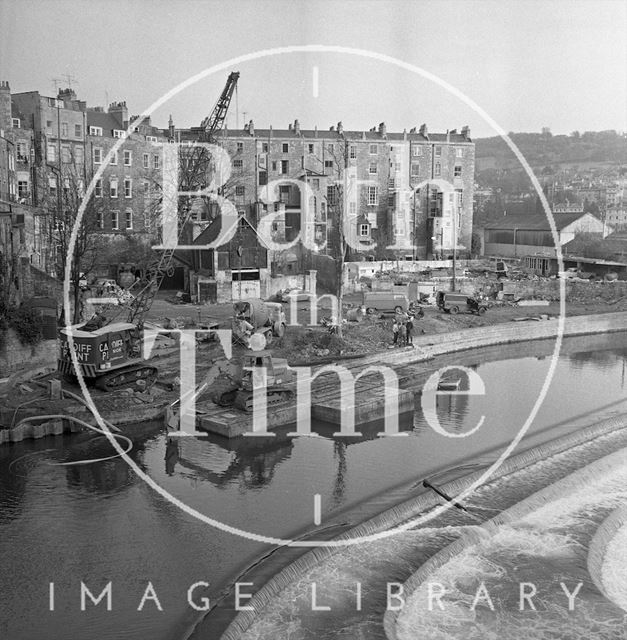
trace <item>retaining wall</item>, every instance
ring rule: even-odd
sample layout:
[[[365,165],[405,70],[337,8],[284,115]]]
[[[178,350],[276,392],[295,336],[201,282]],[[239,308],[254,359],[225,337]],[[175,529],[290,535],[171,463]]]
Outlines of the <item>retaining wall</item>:
[[[565,285],[565,299],[569,302],[592,302],[598,299],[612,301],[627,295],[627,281],[601,282],[592,282],[572,280],[566,280]],[[503,281],[503,293],[512,294],[515,298],[542,299],[556,301],[560,300],[560,281],[556,279],[541,279],[537,280]],[[478,289],[494,287],[494,280],[478,278],[470,280]]]
[[[244,632],[258,619],[263,609],[284,590],[321,562],[327,559],[343,547],[338,545],[333,547],[317,547],[306,553],[267,582],[247,603],[254,610],[240,612],[221,636],[221,640],[239,640]],[[490,481],[518,471],[533,463],[619,429],[627,428],[627,416],[621,416],[591,426],[509,458],[490,476]],[[342,534],[335,540],[340,541],[373,535],[397,526],[413,517],[436,507],[442,500],[433,492],[428,492],[387,510],[375,517]],[[447,494],[457,496],[480,479],[486,470],[480,470],[439,487]],[[464,546],[455,546],[456,551],[449,555],[443,553],[460,543],[458,541],[435,556],[423,568],[433,561],[431,572],[461,550]],[[480,542],[488,534],[484,529],[482,533],[472,533],[464,537],[468,545]],[[386,630],[395,628],[396,620],[395,612],[387,612],[384,621]],[[420,574],[422,567],[406,584],[413,580],[418,584],[425,579]],[[499,524],[509,521],[506,515],[503,520],[495,519]],[[396,635],[387,635],[391,640],[395,640]],[[519,517],[523,514],[518,510],[515,517]],[[559,494],[565,492],[563,483]],[[436,558],[441,558],[439,565]]]
[[[554,338],[558,335],[559,320],[556,318],[542,321],[516,322],[504,323],[478,328],[472,328],[446,333],[417,336],[413,339],[414,348],[374,354],[358,361],[363,364],[381,363],[391,365],[403,365],[430,359],[438,355],[488,346]],[[606,314],[566,317],[564,324],[563,337],[570,336],[627,331],[627,311]]]
[[[55,419],[37,424],[31,423],[20,424],[10,429],[0,429],[0,445],[12,442],[18,442],[27,439],[38,439],[50,435],[60,435],[64,433],[72,433],[84,430],[81,426],[70,420]]]
[[[12,373],[26,367],[31,367],[44,365],[49,366],[56,367],[57,348],[57,344],[56,340],[45,340],[33,345],[25,345],[21,343],[18,336],[13,329],[9,328],[4,337],[4,341],[3,345],[0,349],[0,378],[7,377]]]

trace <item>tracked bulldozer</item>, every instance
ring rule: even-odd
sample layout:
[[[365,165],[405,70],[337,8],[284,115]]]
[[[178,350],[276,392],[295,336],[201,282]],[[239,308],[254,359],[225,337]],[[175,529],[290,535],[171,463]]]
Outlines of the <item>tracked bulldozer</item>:
[[[267,407],[286,401],[295,396],[295,372],[290,369],[285,359],[274,358],[268,351],[260,351],[245,355],[240,363],[223,358],[213,361],[202,381],[195,389],[190,390],[168,407],[166,415],[166,421],[170,429],[179,430],[180,420],[181,402],[187,402],[192,396],[198,399],[207,391],[211,392],[210,398],[215,404],[225,407],[233,407],[245,412],[251,412],[253,408],[253,399],[254,387],[257,377],[254,375],[258,369],[265,367]]]
[[[237,379],[231,378],[235,385],[230,389],[226,390],[213,400],[219,406],[233,406],[241,411],[250,412],[253,408],[253,402],[254,386],[257,380],[256,369],[265,368],[266,376],[266,386],[267,406],[284,402],[295,396],[295,372],[290,369],[285,359],[274,358],[268,351],[260,351],[244,355],[243,360],[241,377]]]

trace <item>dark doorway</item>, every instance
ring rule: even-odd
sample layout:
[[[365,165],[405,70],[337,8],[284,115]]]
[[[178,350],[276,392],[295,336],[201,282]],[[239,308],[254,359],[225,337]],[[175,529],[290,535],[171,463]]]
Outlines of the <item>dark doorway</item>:
[[[184,267],[180,266],[172,268],[168,275],[167,273],[163,280],[160,289],[163,290],[184,290],[185,274]]]

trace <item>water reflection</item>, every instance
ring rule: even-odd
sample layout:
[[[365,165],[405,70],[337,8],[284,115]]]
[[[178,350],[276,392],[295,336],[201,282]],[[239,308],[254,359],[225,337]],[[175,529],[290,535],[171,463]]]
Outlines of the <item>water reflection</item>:
[[[109,494],[131,486],[134,481],[134,474],[126,462],[120,459],[114,459],[94,465],[67,466],[67,483],[69,488],[82,490],[100,494]]]
[[[220,488],[229,487],[235,480],[244,488],[259,488],[269,484],[272,480],[276,466],[288,458],[293,447],[293,438],[288,438],[285,432],[276,432],[275,437],[261,438],[244,438],[228,439],[211,435],[195,438],[184,438],[168,444],[171,454],[166,453],[166,474],[173,475],[175,463],[185,472],[192,472],[197,478],[207,481]]]
[[[109,494],[125,490],[131,487],[135,481],[135,475],[127,463],[121,458],[117,456],[117,452],[106,437],[102,435],[96,435],[91,432],[85,432],[74,435],[64,448],[57,451],[53,461],[49,461],[48,464],[62,463],[66,473],[67,484],[69,488],[100,494]],[[146,445],[151,440],[145,436],[133,439],[133,447],[128,455],[140,466]],[[103,458],[109,456],[116,456],[109,460],[91,464],[85,462],[91,459]]]
[[[572,363],[580,365],[585,364],[590,364],[597,367],[603,368],[618,361],[622,361],[624,367],[626,355],[626,350],[620,349],[614,349],[614,350],[582,352],[567,354],[566,358]]]
[[[274,436],[261,438],[247,438],[243,437],[228,439],[210,434],[193,438],[166,438],[165,473],[172,477],[177,471],[177,465],[181,473],[193,472],[195,478],[207,481],[219,488],[226,489],[234,483],[249,489],[263,488],[272,482],[277,466],[290,459],[298,438],[287,434],[295,430],[295,425],[274,430]],[[384,422],[380,420],[360,426],[360,435],[352,437],[333,436],[338,429],[336,425],[318,422],[313,429],[319,438],[332,443],[335,470],[333,495],[335,504],[341,503],[344,494],[347,465],[347,448],[378,439],[384,428]],[[413,429],[412,414],[404,414],[399,417],[399,431],[409,432]]]
[[[346,485],[346,474],[347,470],[346,451],[347,443],[344,441],[336,440],[334,443],[334,459],[336,460],[337,468],[333,489],[333,496],[334,506],[338,506],[341,503],[344,496]]]
[[[437,392],[436,397],[436,410],[441,427],[448,432],[459,434],[463,432],[467,429],[467,422],[465,419],[469,411],[469,397],[468,393],[470,385],[468,374],[462,369],[449,370],[446,374],[448,378],[455,381],[459,380],[459,387],[451,391],[442,390]],[[467,367],[475,372],[479,368],[479,364],[474,364]]]
[[[178,439],[169,437],[167,440],[165,456],[164,455],[165,463],[165,470],[167,475],[172,476],[176,470],[176,465],[180,458],[180,448]]]

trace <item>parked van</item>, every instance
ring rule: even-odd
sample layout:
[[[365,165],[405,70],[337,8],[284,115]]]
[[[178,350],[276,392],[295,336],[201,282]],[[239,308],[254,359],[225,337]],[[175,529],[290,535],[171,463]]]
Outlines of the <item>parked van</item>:
[[[365,292],[363,295],[363,304],[369,313],[373,313],[379,311],[395,312],[399,313],[408,311],[410,307],[410,302],[406,294],[399,293],[395,293],[391,291],[378,291],[374,292]]]
[[[466,294],[459,293],[438,291],[436,298],[437,307],[447,313],[457,314],[461,310],[482,315],[489,308],[485,304],[475,298],[467,296]]]

